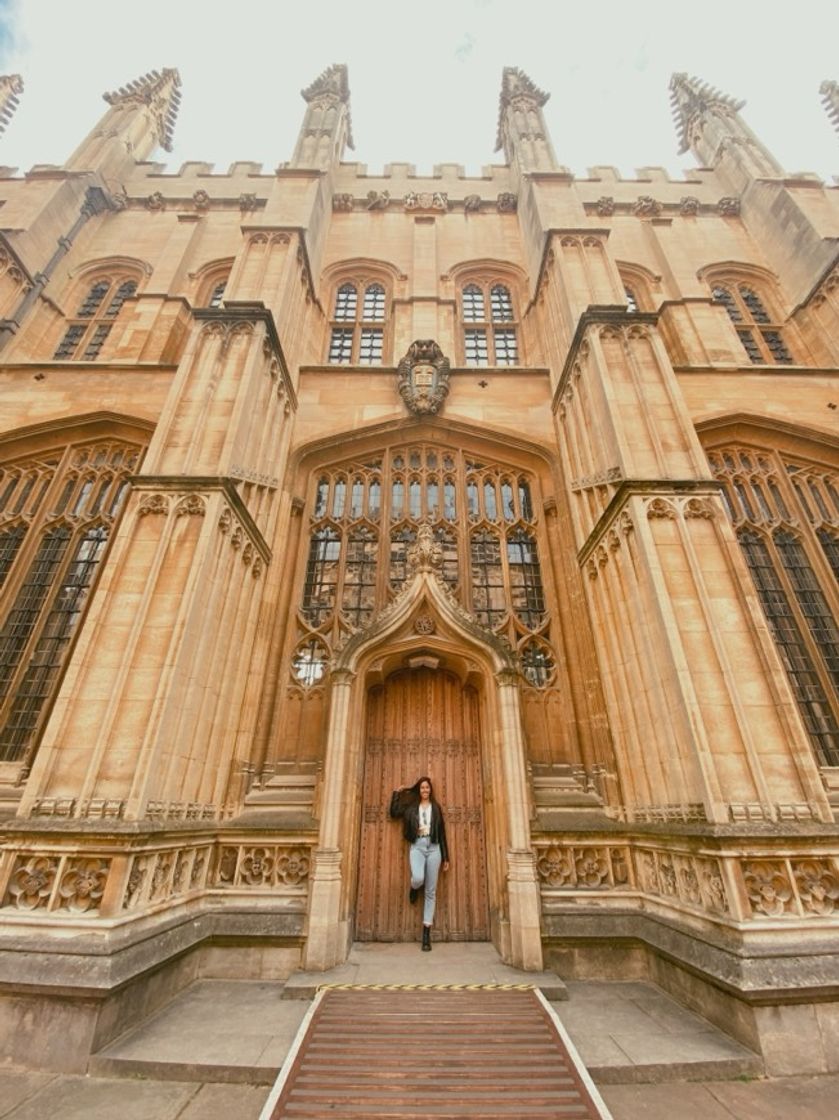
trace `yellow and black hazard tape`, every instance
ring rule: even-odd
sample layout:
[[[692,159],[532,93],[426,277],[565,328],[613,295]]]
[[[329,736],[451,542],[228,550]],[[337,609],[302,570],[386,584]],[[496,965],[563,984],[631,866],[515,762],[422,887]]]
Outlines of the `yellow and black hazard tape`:
[[[364,984],[346,983],[327,983],[318,985],[317,991],[410,991],[414,992],[437,991],[533,991],[536,986],[532,984],[501,984],[485,983],[463,984],[427,984],[393,983]]]

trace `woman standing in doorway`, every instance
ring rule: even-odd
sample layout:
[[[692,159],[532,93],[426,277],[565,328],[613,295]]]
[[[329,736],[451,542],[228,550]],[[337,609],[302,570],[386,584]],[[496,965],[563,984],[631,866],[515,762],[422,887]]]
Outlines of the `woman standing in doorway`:
[[[409,900],[412,905],[416,902],[420,889],[424,888],[422,951],[431,951],[430,933],[435,911],[437,882],[440,869],[446,871],[450,868],[443,813],[439,803],[434,799],[432,781],[427,777],[422,777],[412,786],[403,786],[393,792],[390,805],[390,817],[403,819],[403,834],[410,845],[409,854],[410,879]]]

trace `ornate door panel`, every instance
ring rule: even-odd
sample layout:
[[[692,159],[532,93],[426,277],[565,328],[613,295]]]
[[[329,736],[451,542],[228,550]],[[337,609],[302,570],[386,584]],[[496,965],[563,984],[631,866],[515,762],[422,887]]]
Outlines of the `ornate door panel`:
[[[408,903],[408,845],[402,835],[402,822],[390,820],[388,813],[391,790],[427,774],[433,780],[435,797],[444,809],[451,864],[449,872],[440,874],[434,935],[441,940],[488,940],[489,933],[479,731],[479,705],[476,690],[462,686],[454,674],[422,667],[396,674],[369,694],[363,797],[356,933],[358,940],[407,941],[418,939],[421,931],[422,895],[413,907]]]

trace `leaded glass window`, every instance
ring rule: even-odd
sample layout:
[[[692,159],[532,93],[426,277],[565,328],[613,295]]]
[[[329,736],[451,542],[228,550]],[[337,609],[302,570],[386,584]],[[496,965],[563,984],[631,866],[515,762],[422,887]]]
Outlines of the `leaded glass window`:
[[[709,461],[718,480],[741,545],[818,760],[824,765],[839,766],[839,559],[839,505],[832,500],[837,488],[837,473],[818,465],[795,460],[776,450],[732,447],[709,452]]]
[[[78,308],[73,320],[69,323],[61,340],[53,355],[53,359],[72,360],[96,360],[113,327],[113,323],[127,300],[136,294],[138,284],[133,278],[100,278],[90,288]]]
[[[387,316],[387,293],[383,284],[377,281],[344,281],[336,290],[332,313],[327,361],[331,364],[381,365],[383,360],[385,336],[384,322]]]
[[[475,367],[512,366],[519,364],[518,337],[513,299],[509,286],[498,282],[482,283],[471,281],[461,289],[461,319],[464,325],[463,342],[465,365]]]
[[[712,290],[714,301],[724,306],[750,361],[756,364],[793,364],[794,359],[784,340],[781,324],[772,318],[763,297],[749,284],[732,282],[717,283]]]
[[[27,763],[31,758],[95,584],[114,524],[121,511],[128,489],[128,477],[137,470],[141,448],[121,441],[75,444],[47,455],[5,463],[0,470],[0,722],[0,760]]]
[[[516,648],[539,638],[525,680],[541,688],[552,678],[553,656],[550,641],[550,615],[540,565],[534,479],[507,465],[485,462],[454,448],[422,443],[397,447],[365,461],[351,461],[318,472],[312,479],[309,551],[302,585],[301,628],[294,650],[305,648],[306,633],[331,646],[349,632],[365,627],[402,588],[409,576],[409,553],[421,524],[429,523],[442,552],[441,576],[446,585],[486,628],[503,635]],[[292,672],[299,684],[309,679],[299,666]]]

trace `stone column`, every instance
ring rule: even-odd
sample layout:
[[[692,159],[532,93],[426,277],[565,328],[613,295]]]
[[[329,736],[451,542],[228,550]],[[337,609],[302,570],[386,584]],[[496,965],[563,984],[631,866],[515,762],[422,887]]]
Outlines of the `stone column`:
[[[540,970],[543,965],[540,927],[541,901],[534,856],[530,844],[530,809],[525,764],[525,751],[522,730],[518,674],[508,669],[496,674],[501,730],[502,777],[508,816],[507,887],[509,915],[509,942],[504,948],[508,963],[521,969]]]
[[[309,900],[309,920],[304,966],[312,970],[326,970],[345,960],[349,945],[349,922],[342,908],[343,882],[342,874],[341,825],[349,810],[346,787],[346,764],[350,708],[355,674],[349,670],[339,670],[332,673],[329,718],[325,753],[319,845],[315,851]]]

